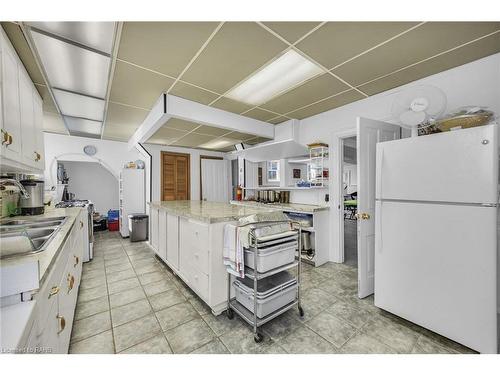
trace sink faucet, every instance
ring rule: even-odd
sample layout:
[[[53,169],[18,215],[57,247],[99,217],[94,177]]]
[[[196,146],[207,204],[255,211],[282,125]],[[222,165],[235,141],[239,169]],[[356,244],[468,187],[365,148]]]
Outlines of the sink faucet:
[[[23,197],[27,199],[30,198],[30,195],[26,190],[22,184],[18,181],[14,179],[7,178],[4,178],[0,179],[0,186],[3,186],[10,183],[18,187],[22,196]]]

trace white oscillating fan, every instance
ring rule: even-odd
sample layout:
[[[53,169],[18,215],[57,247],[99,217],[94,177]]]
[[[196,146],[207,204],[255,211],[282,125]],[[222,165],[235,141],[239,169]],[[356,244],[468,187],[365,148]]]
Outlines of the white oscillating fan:
[[[418,86],[401,91],[396,97],[392,106],[392,114],[394,119],[402,126],[411,130],[411,136],[418,136],[418,129],[429,126],[442,115],[446,107],[446,96],[443,91],[433,86],[424,85],[426,86]]]

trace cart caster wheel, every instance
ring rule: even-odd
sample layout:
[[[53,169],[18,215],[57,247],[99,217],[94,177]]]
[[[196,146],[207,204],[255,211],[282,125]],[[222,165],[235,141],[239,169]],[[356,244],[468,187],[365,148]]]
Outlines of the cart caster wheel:
[[[299,313],[300,317],[304,317],[304,311],[302,307],[299,307]]]
[[[226,312],[226,314],[229,320],[232,320],[234,317],[234,312],[230,309],[229,308]]]
[[[262,334],[258,333],[254,335],[254,340],[257,344],[258,343],[262,342],[264,337],[263,336]]]

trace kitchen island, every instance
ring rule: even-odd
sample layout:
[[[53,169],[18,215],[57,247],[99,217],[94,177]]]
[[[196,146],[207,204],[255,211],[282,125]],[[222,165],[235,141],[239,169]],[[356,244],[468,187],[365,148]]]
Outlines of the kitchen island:
[[[162,201],[164,202],[150,202],[150,245],[158,256],[209,306],[216,316],[225,310],[227,306],[227,273],[223,264],[223,229],[225,224],[231,223],[235,224],[240,218],[259,213],[277,211],[273,208],[238,206],[226,203],[199,201]]]

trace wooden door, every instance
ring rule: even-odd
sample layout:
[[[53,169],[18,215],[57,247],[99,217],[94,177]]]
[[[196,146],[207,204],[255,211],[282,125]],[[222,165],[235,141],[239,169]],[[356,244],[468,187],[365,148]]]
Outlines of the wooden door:
[[[162,191],[161,196],[161,201],[184,200],[190,200],[190,155],[188,154],[173,153],[167,152],[162,152],[161,187]]]

